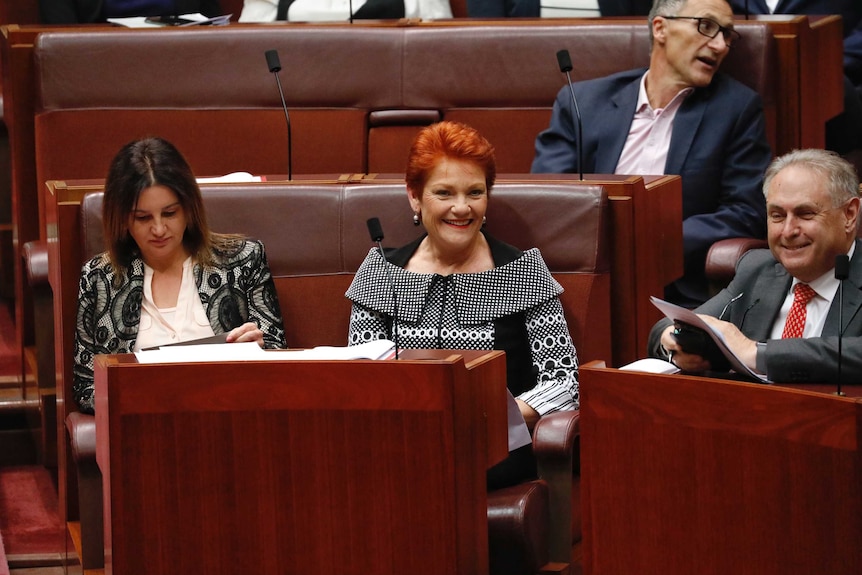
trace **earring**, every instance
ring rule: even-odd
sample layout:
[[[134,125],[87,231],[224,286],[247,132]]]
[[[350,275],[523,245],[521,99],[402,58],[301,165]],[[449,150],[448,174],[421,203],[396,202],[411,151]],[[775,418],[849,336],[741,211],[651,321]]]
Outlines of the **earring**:
[[[482,223],[482,227],[483,225],[484,227],[487,222],[487,219],[484,215],[483,217]]]
[[[419,226],[420,224],[420,218],[418,213],[414,213],[413,218],[413,222],[414,226]]]

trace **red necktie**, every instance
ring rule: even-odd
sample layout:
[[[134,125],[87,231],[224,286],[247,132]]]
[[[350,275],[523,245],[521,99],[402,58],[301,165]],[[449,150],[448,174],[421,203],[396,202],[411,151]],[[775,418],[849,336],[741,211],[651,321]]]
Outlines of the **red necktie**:
[[[808,285],[803,283],[798,283],[794,288],[794,300],[787,317],[784,329],[782,334],[782,338],[802,338],[806,319],[806,307],[808,303],[817,293]]]

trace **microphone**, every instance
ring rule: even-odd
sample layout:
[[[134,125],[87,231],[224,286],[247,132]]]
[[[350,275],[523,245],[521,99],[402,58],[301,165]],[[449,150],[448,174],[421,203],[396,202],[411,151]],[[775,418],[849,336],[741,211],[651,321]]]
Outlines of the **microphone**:
[[[726,313],[732,305],[744,295],[744,292],[742,292],[737,295],[729,300],[722,310],[718,317],[719,320],[723,320]]]
[[[391,288],[393,300],[392,334],[392,338],[395,345],[395,359],[399,360],[399,350],[397,324],[398,310],[397,293],[392,273],[381,242],[384,238],[384,236],[381,224],[377,217],[373,217],[367,220],[367,226],[372,242],[376,243],[384,262]]]
[[[758,298],[747,307],[743,312],[739,327],[739,330],[742,331],[745,319],[748,313],[755,305],[759,303],[760,299],[761,298]]]
[[[286,120],[287,130],[288,158],[288,180],[292,180],[292,149],[291,126],[289,115],[278,72],[282,69],[277,50],[272,49],[265,52],[265,57],[270,73],[274,74],[277,83],[282,105]]]
[[[841,396],[846,395],[841,391],[842,381],[842,340],[844,328],[843,325],[843,302],[844,280],[849,277],[849,257],[845,254],[840,254],[835,257],[835,267],[834,271],[835,277],[839,282],[838,294],[839,298],[838,323],[837,377],[838,376],[836,395]]]
[[[578,165],[579,169],[580,180],[584,180],[583,173],[583,150],[582,127],[582,121],[578,105],[572,83],[570,72],[573,68],[569,52],[565,48],[556,53],[557,58],[560,71],[566,75],[567,81],[570,91],[577,122]]]

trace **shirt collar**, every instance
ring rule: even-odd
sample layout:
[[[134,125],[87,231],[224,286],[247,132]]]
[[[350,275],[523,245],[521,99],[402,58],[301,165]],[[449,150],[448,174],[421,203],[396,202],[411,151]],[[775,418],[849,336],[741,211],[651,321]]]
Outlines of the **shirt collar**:
[[[808,284],[817,294],[818,296],[830,301],[834,298],[839,286],[839,280],[835,278],[835,273],[834,268],[831,269]],[[854,256],[856,241],[852,242],[847,254],[850,259]],[[797,283],[802,283],[794,277],[791,286],[791,293]]]
[[[636,108],[636,114],[647,113],[651,116],[657,112],[650,106],[646,91],[645,85],[649,70],[647,70],[641,78],[639,87],[638,98]],[[679,91],[672,99],[664,109],[678,107],[686,97],[694,91],[693,87],[688,87]]]

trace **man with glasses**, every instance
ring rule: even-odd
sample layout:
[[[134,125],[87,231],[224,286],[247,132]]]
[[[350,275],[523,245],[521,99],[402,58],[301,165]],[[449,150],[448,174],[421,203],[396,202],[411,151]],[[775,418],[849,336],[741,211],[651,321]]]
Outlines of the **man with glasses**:
[[[735,277],[728,287],[695,311],[710,325],[721,332],[729,346],[748,367],[776,382],[839,382],[838,357],[839,318],[844,327],[843,336],[841,380],[846,383],[862,381],[862,241],[856,238],[860,204],[859,179],[852,165],[833,152],[809,149],[793,151],[775,160],[767,171],[763,187],[766,200],[769,250],[751,250],[739,260]],[[696,372],[714,369],[709,362],[696,353],[686,353],[673,334],[674,326],[662,319],[651,331],[648,351],[655,357],[670,358],[682,370]],[[842,296],[835,270],[838,255],[850,257]]]
[[[740,36],[733,28],[733,14],[726,0],[656,0],[649,18],[651,42],[650,67],[574,84],[582,119],[584,172],[652,175],[675,174],[682,175],[683,201],[684,276],[666,288],[664,298],[690,308],[705,302],[710,293],[704,273],[705,254],[715,241],[732,237],[765,237],[765,207],[759,187],[772,154],[766,139],[762,101],[755,92],[716,70]],[[556,98],[549,128],[538,135],[532,173],[578,173],[578,134],[570,91],[565,85]]]

